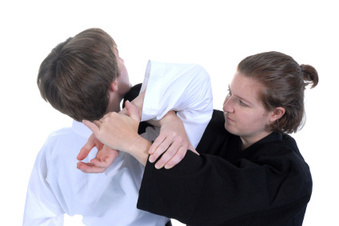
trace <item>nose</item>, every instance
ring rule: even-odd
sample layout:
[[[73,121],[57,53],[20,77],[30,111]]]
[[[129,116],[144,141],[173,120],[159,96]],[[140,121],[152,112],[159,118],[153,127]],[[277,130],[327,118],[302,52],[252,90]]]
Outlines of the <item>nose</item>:
[[[232,104],[232,100],[231,102],[232,97],[231,97],[228,95],[227,95],[223,104],[223,111],[226,112],[232,113],[234,112],[234,108]]]

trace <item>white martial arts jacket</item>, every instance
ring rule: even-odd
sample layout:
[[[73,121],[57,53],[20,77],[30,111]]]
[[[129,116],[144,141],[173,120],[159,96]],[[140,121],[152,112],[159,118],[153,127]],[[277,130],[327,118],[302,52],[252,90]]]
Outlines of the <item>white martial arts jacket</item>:
[[[63,214],[74,215],[83,215],[83,224],[100,226],[111,225],[125,226],[129,225],[146,226],[156,225],[164,226],[169,219],[143,211],[136,208],[138,193],[144,170],[143,166],[128,154],[121,152],[114,162],[103,174],[85,174],[76,168],[77,162],[76,158],[81,148],[86,142],[91,133],[89,129],[81,123],[74,121],[71,128],[66,128],[53,132],[48,138],[38,154],[32,171],[27,191],[23,225],[63,225]],[[182,119],[192,145],[196,147],[211,117],[213,109],[212,102],[212,94],[209,75],[203,68],[197,65],[172,64],[150,61],[148,64],[142,90],[146,92],[143,108],[142,120],[159,119],[169,110],[173,109],[178,111],[178,115]],[[143,136],[149,139],[153,139],[157,132],[149,130]],[[86,162],[95,157],[97,150],[93,150],[84,161]]]

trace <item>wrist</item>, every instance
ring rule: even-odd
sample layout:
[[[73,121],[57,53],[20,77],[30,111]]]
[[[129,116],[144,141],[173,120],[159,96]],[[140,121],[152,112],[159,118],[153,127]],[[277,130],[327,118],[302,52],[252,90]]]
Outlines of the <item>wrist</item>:
[[[176,116],[176,112],[172,110],[167,113],[166,114],[160,121],[159,119],[159,126],[162,126],[168,123],[170,123],[174,120],[175,120],[179,119],[180,120],[177,115]]]
[[[144,138],[140,136],[138,136],[132,143],[131,141],[131,145],[129,149],[130,150],[129,153],[135,158],[143,165],[145,166],[148,159],[149,154],[148,152],[151,146],[151,142]]]

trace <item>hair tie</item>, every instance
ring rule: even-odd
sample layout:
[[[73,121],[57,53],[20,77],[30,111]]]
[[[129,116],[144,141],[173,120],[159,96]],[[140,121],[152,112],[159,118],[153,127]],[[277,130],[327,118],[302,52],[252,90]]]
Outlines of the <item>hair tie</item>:
[[[298,68],[298,75],[299,73],[302,77],[303,75],[303,69],[301,64]]]

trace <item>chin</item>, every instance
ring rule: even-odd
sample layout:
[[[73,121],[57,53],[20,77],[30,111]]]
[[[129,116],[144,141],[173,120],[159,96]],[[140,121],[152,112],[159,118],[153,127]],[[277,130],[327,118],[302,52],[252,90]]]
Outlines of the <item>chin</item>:
[[[241,136],[238,134],[241,134],[239,130],[233,126],[227,123],[225,123],[225,126],[224,126],[227,131],[232,134],[237,136]]]
[[[227,131],[233,134],[233,131],[232,126],[231,126],[226,122],[225,121],[224,127]]]

